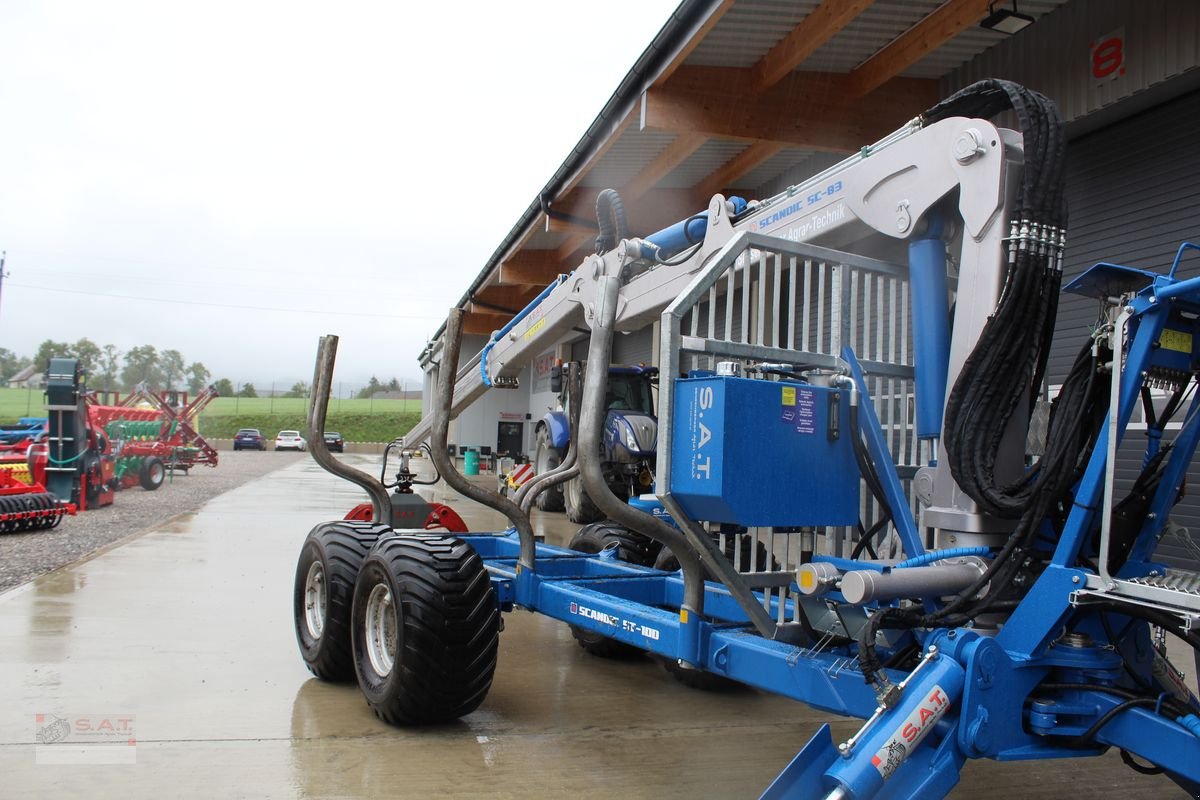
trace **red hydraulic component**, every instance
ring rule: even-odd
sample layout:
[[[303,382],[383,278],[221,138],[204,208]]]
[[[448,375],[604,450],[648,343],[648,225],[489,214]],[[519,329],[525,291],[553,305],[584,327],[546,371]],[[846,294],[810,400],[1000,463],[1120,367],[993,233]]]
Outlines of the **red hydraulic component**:
[[[373,512],[373,507],[371,503],[360,503],[351,509],[344,517],[345,520],[360,521],[364,521],[368,522],[372,520]]]
[[[451,532],[470,532],[464,520],[451,507],[438,503],[428,503],[431,509],[424,523],[424,529],[430,529],[443,528]],[[349,511],[343,519],[359,521],[371,521],[373,513],[373,506],[369,503],[361,503]]]
[[[451,507],[437,503],[430,503],[432,510],[425,523],[425,529],[442,527],[451,532],[470,532],[464,520]]]
[[[73,504],[60,502],[39,483],[26,484],[10,476],[7,471],[0,471],[0,532],[6,533],[48,529],[57,526],[65,514],[75,515],[77,509]]]

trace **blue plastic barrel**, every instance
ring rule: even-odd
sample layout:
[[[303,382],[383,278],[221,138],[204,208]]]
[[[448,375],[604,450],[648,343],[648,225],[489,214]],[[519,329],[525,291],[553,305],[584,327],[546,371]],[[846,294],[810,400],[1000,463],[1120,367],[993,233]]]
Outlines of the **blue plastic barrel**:
[[[468,476],[475,476],[479,475],[479,455],[478,451],[472,450],[466,450],[464,456],[464,474]]]

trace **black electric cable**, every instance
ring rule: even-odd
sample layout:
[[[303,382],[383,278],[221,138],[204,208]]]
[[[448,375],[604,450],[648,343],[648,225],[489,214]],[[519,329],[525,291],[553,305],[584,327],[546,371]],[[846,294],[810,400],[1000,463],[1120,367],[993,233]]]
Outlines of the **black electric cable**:
[[[1123,748],[1120,748],[1120,756],[1123,762],[1129,767],[1140,774],[1147,775],[1159,775],[1166,771],[1161,767],[1143,765],[1135,761],[1133,755]]]
[[[1125,636],[1134,620],[1130,621],[1122,631],[1120,636],[1115,635],[1107,615],[1102,613],[1098,615],[1103,629],[1110,645],[1117,654],[1121,655],[1121,645]],[[1148,690],[1153,687],[1141,677],[1133,668],[1131,664],[1122,656],[1122,666],[1131,680],[1144,690]]]
[[[1143,706],[1155,706],[1158,702],[1156,698],[1140,697],[1125,700],[1109,709],[1083,733],[1069,738],[1067,742],[1068,746],[1085,747],[1094,744],[1095,737],[1106,724],[1119,714],[1131,708]]]
[[[1062,682],[1040,683],[1036,689],[1051,691],[1096,691],[1114,695],[1126,700],[1139,698],[1150,700],[1158,704],[1158,695],[1152,696],[1104,684]],[[1162,700],[1162,707],[1167,709],[1173,716],[1184,716],[1193,712],[1174,698],[1167,697]]]
[[[871,558],[879,558],[873,546],[875,536],[884,529],[891,520],[891,516],[884,516],[872,525],[870,529],[864,530],[860,519],[859,522],[860,534],[860,538],[851,554],[851,559],[857,559],[862,553],[864,549],[868,551]]]

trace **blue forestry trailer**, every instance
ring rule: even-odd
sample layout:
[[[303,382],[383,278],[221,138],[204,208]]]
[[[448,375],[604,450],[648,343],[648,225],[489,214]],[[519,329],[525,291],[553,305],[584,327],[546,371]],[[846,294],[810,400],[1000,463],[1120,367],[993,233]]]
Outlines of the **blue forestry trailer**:
[[[439,722],[469,714],[484,700],[496,669],[501,614],[519,606],[554,617],[603,639],[659,655],[686,674],[718,675],[865,722],[842,743],[824,725],[764,792],[767,798],[937,798],[950,793],[967,761],[1090,757],[1117,747],[1135,769],[1163,772],[1193,795],[1200,791],[1200,705],[1167,657],[1166,636],[1200,647],[1200,576],[1154,560],[1200,437],[1200,398],[1194,392],[1200,339],[1200,281],[1175,275],[1189,244],[1161,274],[1102,262],[1062,287],[1064,134],[1056,109],[1046,98],[1005,81],[984,81],[951,96],[877,144],[778,196],[750,203],[715,195],[704,213],[640,239],[602,205],[599,252],[556,281],[460,372],[461,311],[450,312],[434,410],[408,437],[430,440],[439,471],[453,488],[508,515],[509,530],[451,536],[363,521],[317,525],[302,545],[294,589],[295,628],[305,663],[319,678],[354,679],[379,717],[397,725]],[[580,325],[591,330],[577,407],[579,446],[509,499],[462,479],[445,456],[449,419],[491,387],[511,386],[522,366]],[[598,456],[613,335],[661,320],[656,501],[630,504],[609,492]],[[539,492],[576,476],[613,524],[610,549],[589,555],[536,542],[527,512]],[[1094,299],[1098,323],[1077,336],[1075,364],[1050,403],[1042,386],[1060,290]],[[391,520],[388,494],[376,480],[329,458],[321,439],[337,337],[324,337],[318,355],[308,443],[318,462],[369,491],[376,520]],[[1149,409],[1141,470],[1132,480],[1117,474],[1117,451],[1143,401]],[[628,534],[673,551],[672,569],[656,569],[628,556]],[[989,118],[1013,110],[1021,130],[997,128]],[[732,538],[769,554],[748,565]]]

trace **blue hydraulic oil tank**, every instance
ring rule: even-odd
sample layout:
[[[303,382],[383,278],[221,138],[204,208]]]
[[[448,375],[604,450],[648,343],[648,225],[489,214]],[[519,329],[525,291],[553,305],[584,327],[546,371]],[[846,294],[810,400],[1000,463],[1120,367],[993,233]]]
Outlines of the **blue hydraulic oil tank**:
[[[752,526],[851,525],[858,520],[860,476],[853,453],[849,417],[849,395],[846,391],[799,383],[724,377],[677,379],[673,411],[670,492],[692,519]]]

